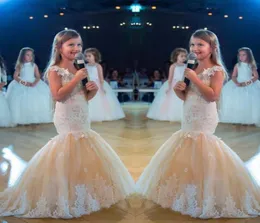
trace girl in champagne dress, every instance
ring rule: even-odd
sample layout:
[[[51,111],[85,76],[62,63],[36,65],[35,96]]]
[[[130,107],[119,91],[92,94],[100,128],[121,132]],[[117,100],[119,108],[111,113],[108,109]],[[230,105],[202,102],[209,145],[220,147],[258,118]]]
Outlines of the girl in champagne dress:
[[[54,39],[51,59],[46,72],[53,98],[56,102],[54,118],[54,122],[58,135],[49,141],[30,161],[27,168],[14,186],[0,193],[0,216],[8,216],[13,215],[18,217],[31,218],[70,218],[77,217],[97,211],[103,208],[108,208],[112,205],[125,198],[129,195],[134,192],[134,182],[131,176],[117,155],[110,146],[106,143],[102,137],[90,128],[88,101],[94,97],[97,91],[97,86],[94,82],[90,81],[83,87],[81,80],[87,77],[87,70],[84,68],[77,71],[74,65],[75,55],[82,50],[82,41],[80,36],[75,30],[64,30],[57,34]]]
[[[182,128],[168,139],[156,153],[140,177],[137,183],[137,191],[145,197],[166,208],[197,218],[246,218],[260,216],[260,188],[247,170],[243,162],[236,153],[232,150],[220,139],[213,135],[218,124],[218,116],[216,102],[220,95],[226,71],[222,63],[218,39],[216,35],[210,31],[206,30],[198,30],[192,36],[190,42],[190,49],[197,55],[198,65],[194,71],[187,68],[185,70],[185,76],[191,81],[188,87],[182,81],[177,83],[175,87],[175,92],[184,102]]]

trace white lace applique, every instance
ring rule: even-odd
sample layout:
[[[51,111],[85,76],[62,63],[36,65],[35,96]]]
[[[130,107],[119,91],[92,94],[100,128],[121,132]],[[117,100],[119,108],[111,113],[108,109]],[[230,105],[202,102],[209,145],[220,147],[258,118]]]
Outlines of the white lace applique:
[[[220,66],[213,66],[213,67],[206,69],[202,72],[202,75],[206,75],[206,76],[210,77],[214,76],[215,72],[222,71],[223,71],[223,68]]]
[[[192,184],[181,185],[178,177],[174,174],[167,180],[162,184],[156,188],[156,192],[152,193],[152,200],[157,203],[158,203],[164,208],[170,208],[175,211],[195,217],[204,218],[217,218],[225,216],[234,217],[241,217],[245,218],[250,216],[248,214],[257,216],[260,213],[255,210],[260,208],[259,203],[252,194],[247,191],[246,190],[243,198],[244,202],[243,201],[244,206],[240,210],[236,205],[236,203],[231,195],[227,196],[225,202],[225,206],[219,206],[217,203],[217,197],[213,194],[206,190],[204,191],[203,196],[203,203],[199,204],[197,197],[199,191],[203,189],[196,185]],[[204,185],[205,189],[208,187],[206,182]]]
[[[97,174],[95,179],[94,179],[88,184],[80,184],[75,186],[74,191],[69,192],[75,195],[75,199],[73,203],[69,203],[68,199],[53,192],[52,199],[48,199],[43,194],[36,203],[36,207],[33,208],[29,205],[34,201],[29,201],[27,195],[26,190],[21,197],[17,197],[15,203],[14,201],[12,207],[9,207],[11,200],[8,200],[0,204],[0,212],[2,216],[19,215],[20,217],[31,218],[43,218],[47,217],[56,218],[68,218],[77,217],[97,211],[103,208],[108,208],[120,200],[124,198],[121,192],[117,188],[116,186],[109,182],[106,182],[102,177]],[[16,210],[12,211],[4,212],[7,208],[10,210]],[[70,196],[70,202],[72,199]],[[51,193],[50,191],[47,193]]]
[[[68,69],[63,68],[56,66],[52,66],[50,69],[50,71],[56,71],[57,72],[59,76],[64,76],[62,77],[66,76],[70,76],[70,71],[69,73]]]

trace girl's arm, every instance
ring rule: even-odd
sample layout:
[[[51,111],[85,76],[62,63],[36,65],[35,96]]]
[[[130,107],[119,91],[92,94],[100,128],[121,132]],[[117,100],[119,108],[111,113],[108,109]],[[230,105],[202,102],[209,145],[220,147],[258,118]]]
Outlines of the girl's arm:
[[[185,101],[187,92],[187,87],[184,81],[179,81],[179,83],[178,81],[174,87],[174,91],[179,98],[184,101]]]
[[[171,89],[174,73],[175,65],[176,64],[172,64],[169,69],[168,80],[168,87],[167,92],[169,92],[170,91],[174,89]]]
[[[98,75],[99,77],[101,89],[102,90],[105,92],[103,86],[104,82],[103,71],[102,66],[99,64],[97,64]]]
[[[96,94],[98,90],[98,87],[94,81],[91,81],[87,83],[85,87],[86,87],[87,94],[86,98],[88,101],[92,99]]]
[[[62,83],[61,76],[55,71],[53,71],[51,70],[48,75],[49,84],[53,99],[60,102],[67,98],[72,92],[73,90],[81,80],[85,78],[84,71],[86,74],[86,69],[84,68],[77,72],[72,80],[67,84],[63,86],[62,87]]]
[[[35,78],[36,78],[34,82],[33,81],[32,86],[38,85],[37,84],[41,78],[41,76],[37,65],[35,63],[34,75],[35,73]]]
[[[22,80],[20,77],[20,70],[21,69],[17,68],[16,69],[13,76],[14,80],[15,80],[19,83],[25,86],[30,86],[30,83]]]
[[[246,86],[251,84],[258,80],[258,78],[259,76],[256,68],[253,68],[252,71],[252,76],[251,80],[247,81],[248,82],[244,82],[243,81],[242,86]]]
[[[224,80],[224,75],[222,71],[215,71],[214,75],[211,76],[211,82],[210,86],[205,85],[199,78],[195,78],[193,81],[193,82],[197,87],[204,98],[206,100],[210,102],[213,102],[218,100],[220,96]]]
[[[232,80],[237,86],[241,86],[241,84],[237,81],[238,71],[237,64],[236,64],[233,70],[232,76]]]
[[[252,81],[253,82],[257,81],[259,77],[258,72],[256,68],[253,68],[252,71],[253,76]]]

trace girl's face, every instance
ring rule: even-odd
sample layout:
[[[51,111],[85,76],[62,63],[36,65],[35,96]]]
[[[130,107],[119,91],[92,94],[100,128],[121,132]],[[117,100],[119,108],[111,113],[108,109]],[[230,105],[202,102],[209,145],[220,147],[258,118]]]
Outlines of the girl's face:
[[[80,37],[78,37],[69,40],[62,44],[60,51],[61,56],[64,60],[65,59],[72,61],[75,60],[75,55],[82,51],[82,41]]]
[[[33,52],[29,50],[27,52],[26,50],[24,57],[24,61],[25,63],[30,62],[32,62],[33,58]]]
[[[210,44],[203,40],[198,38],[196,38],[192,37],[190,43],[190,51],[196,54],[197,58],[197,60],[201,61],[207,59],[209,59],[211,57],[212,51]]]
[[[115,69],[112,73],[112,77],[113,79],[117,79],[118,77],[118,71],[116,70]]]
[[[154,78],[156,79],[160,79],[160,74],[158,70],[155,70],[154,73]]]
[[[187,58],[187,54],[183,52],[179,53],[179,55],[177,57],[177,63],[184,63],[185,62]]]
[[[248,57],[246,52],[242,50],[243,51],[240,51],[238,55],[239,59],[239,61],[244,62],[246,62],[244,63],[248,62]]]
[[[95,58],[93,54],[89,52],[88,51],[85,55],[85,58],[88,63],[95,63]]]

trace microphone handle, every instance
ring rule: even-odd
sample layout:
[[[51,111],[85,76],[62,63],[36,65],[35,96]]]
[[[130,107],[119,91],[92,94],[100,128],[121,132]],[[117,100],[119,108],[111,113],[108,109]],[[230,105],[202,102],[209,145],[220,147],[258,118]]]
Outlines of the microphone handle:
[[[194,68],[194,63],[187,63],[187,68],[192,69]],[[187,87],[189,86],[190,82],[190,80],[189,79],[185,77],[184,80],[185,83]]]
[[[74,64],[76,69],[79,70],[83,68],[85,68],[85,64],[83,63],[79,63],[75,62]],[[85,78],[81,81],[83,86],[85,86],[88,82],[88,78],[87,77]]]
[[[79,70],[83,68],[85,68],[85,64],[83,63],[74,63],[76,69]]]
[[[189,86],[190,82],[190,80],[189,79],[185,77],[184,80],[185,83],[187,87]]]

